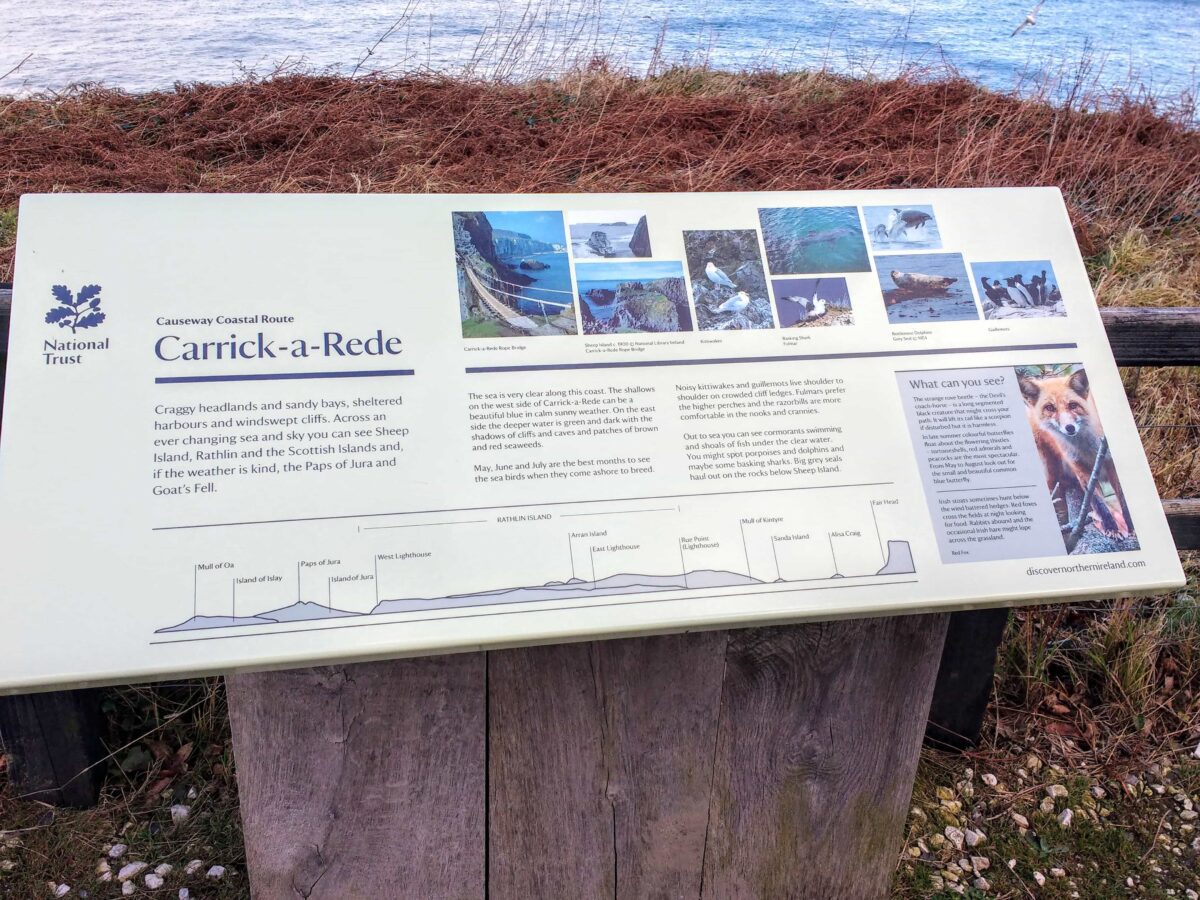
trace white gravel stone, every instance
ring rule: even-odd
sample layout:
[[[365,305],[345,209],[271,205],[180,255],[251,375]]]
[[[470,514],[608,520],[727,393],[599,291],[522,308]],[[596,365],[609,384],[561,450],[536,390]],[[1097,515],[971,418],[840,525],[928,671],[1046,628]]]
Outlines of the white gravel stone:
[[[99,875],[106,873],[111,872],[111,867],[108,861],[102,858],[103,859],[98,860],[95,870],[96,874]]]
[[[1062,811],[1058,817],[1058,823],[1063,828],[1070,828],[1073,820],[1073,811],[1069,808],[1067,808]]]
[[[54,890],[54,897],[59,898],[64,897],[72,891],[70,885],[64,883],[56,886]]]
[[[1055,878],[1065,878],[1066,874],[1065,870],[1059,867],[1055,867],[1050,869],[1050,875]]]
[[[964,833],[965,842],[968,847],[973,848],[982,844],[986,841],[986,835],[981,830],[966,829]]]
[[[1028,819],[1024,816],[1016,812],[1012,812],[1011,817],[1016,825],[1021,828],[1028,829],[1030,826]]]
[[[982,774],[982,780],[988,787],[996,787],[998,783],[998,780],[996,775],[989,773]]]
[[[108,857],[112,859],[120,859],[128,849],[126,844],[114,844],[108,851]]]
[[[986,878],[980,877],[973,881],[973,887],[981,891],[989,891],[991,886]]]
[[[214,865],[207,870],[206,878],[213,880],[219,880],[224,876],[226,871],[225,867],[218,865]]]
[[[190,807],[183,804],[175,804],[170,807],[170,814],[173,823],[178,825],[186,821],[190,815]]]
[[[944,833],[945,837],[952,843],[956,850],[962,850],[965,840],[965,833],[959,828],[952,826],[946,826]]]
[[[1035,871],[1033,874],[1033,877],[1036,883],[1040,886],[1044,886],[1046,882],[1046,876],[1039,871]]]
[[[969,858],[971,866],[975,872],[979,873],[987,870],[990,866],[990,858],[979,856],[973,856]]]
[[[128,881],[123,883],[121,892],[123,896],[130,896],[134,893],[135,887],[134,882]]]
[[[179,890],[178,896],[178,900],[191,900],[190,890],[186,887],[184,887]]]
[[[203,867],[202,861],[198,859],[193,859],[186,864],[184,871],[187,876],[192,876],[198,873]]]
[[[151,890],[158,890],[163,886],[164,880],[162,876],[152,872],[145,876],[145,883],[147,888]]]
[[[1046,792],[1049,797],[1053,799],[1065,798],[1068,797],[1068,790],[1064,785],[1058,784],[1053,784],[1046,787]]]
[[[121,868],[117,875],[118,881],[125,882],[138,876],[149,867],[147,863],[141,861],[129,863]]]

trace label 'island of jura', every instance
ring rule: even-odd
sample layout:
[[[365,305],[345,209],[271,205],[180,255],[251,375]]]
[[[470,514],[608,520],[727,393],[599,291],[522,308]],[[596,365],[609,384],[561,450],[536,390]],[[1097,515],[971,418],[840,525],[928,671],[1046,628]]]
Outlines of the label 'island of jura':
[[[1060,195],[1051,189],[729,194],[342,196],[27,196],[21,203],[0,464],[0,691],[620,636],[1161,591],[1183,583],[1181,569]]]

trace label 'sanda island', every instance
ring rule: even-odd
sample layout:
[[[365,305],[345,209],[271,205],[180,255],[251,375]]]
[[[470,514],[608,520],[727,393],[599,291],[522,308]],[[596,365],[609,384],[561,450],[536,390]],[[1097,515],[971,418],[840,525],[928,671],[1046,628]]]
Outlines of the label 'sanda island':
[[[1164,590],[1183,577],[1060,197],[1052,189],[615,196],[29,196],[22,201],[0,464],[0,569],[5,580],[0,689],[92,683],[600,637]]]

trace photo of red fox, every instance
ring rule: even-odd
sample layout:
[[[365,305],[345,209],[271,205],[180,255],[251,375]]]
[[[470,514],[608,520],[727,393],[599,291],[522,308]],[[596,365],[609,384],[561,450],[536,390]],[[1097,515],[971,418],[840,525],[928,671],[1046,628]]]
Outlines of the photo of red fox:
[[[1137,548],[1132,521],[1121,486],[1115,463],[1110,453],[1085,369],[1077,365],[1046,367],[1017,367],[1018,383],[1026,405],[1026,413],[1045,471],[1047,480],[1070,551],[1074,552],[1077,542],[1081,552],[1099,552]],[[1084,527],[1078,521],[1084,506],[1091,524],[1098,533],[1082,540]],[[1094,472],[1096,479],[1089,502],[1086,493]]]

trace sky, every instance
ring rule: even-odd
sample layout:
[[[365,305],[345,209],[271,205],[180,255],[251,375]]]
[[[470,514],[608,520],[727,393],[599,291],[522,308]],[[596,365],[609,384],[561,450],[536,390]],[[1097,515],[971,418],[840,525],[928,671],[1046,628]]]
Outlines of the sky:
[[[565,229],[562,213],[557,211],[542,212],[538,211],[485,212],[485,214],[493,229],[507,230],[523,234],[540,241],[561,245],[566,245]]]
[[[621,261],[623,262],[579,263],[575,266],[577,281],[581,283],[588,281],[600,282],[646,280],[673,277],[683,277],[682,263],[669,261]]]

